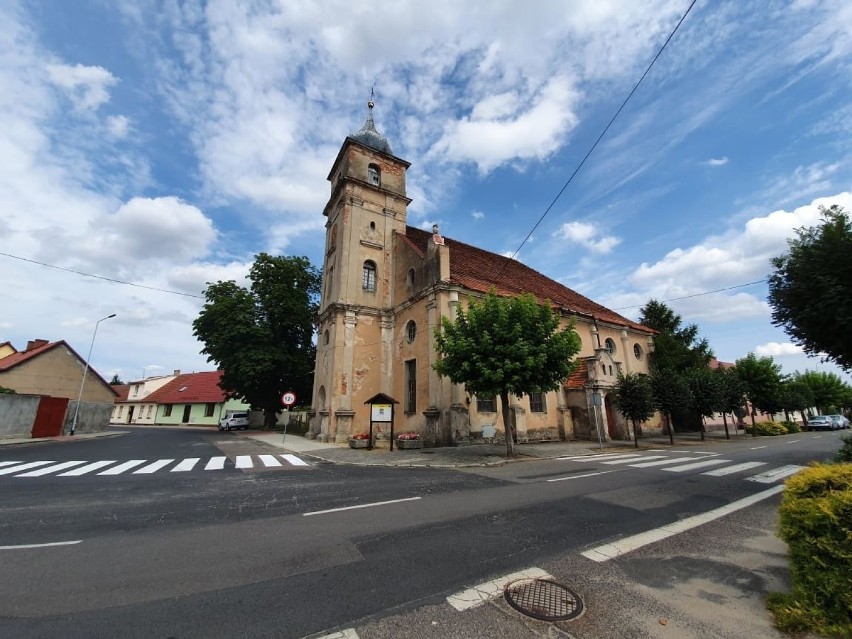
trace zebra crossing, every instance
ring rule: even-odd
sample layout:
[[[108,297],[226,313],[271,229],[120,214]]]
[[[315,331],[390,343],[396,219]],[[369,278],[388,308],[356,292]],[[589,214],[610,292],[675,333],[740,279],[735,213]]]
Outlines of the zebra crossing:
[[[767,466],[767,462],[753,461],[736,463],[732,460],[721,458],[720,454],[697,451],[688,451],[691,455],[670,457],[666,455],[635,453],[613,453],[560,457],[559,460],[580,463],[596,463],[607,466],[616,466],[630,468],[659,470],[672,473],[682,473],[700,470],[699,474],[712,477],[723,477],[744,473]],[[795,465],[783,465],[764,470],[760,473],[742,477],[746,481],[768,484],[778,482],[802,470],[805,466]]]
[[[194,471],[208,471],[264,469],[281,469],[287,467],[305,467],[311,465],[299,457],[290,453],[275,455],[271,454],[237,455],[232,460],[225,456],[213,456],[206,460],[199,457],[181,459],[173,458],[150,460],[146,459],[89,461],[83,460],[74,460],[61,462],[53,460],[29,461],[0,461],[0,476],[9,476],[19,478],[28,478],[49,476],[58,477],[77,477],[85,475],[110,476],[125,475],[151,475],[158,472],[183,473]]]

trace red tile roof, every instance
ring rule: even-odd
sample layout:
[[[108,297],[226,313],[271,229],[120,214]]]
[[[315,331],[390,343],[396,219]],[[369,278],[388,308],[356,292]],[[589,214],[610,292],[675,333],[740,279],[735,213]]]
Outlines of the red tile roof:
[[[581,390],[585,388],[585,384],[588,380],[588,367],[586,361],[582,359],[572,374],[568,377],[564,383],[564,388],[568,390]]]
[[[15,353],[0,359],[0,372],[5,372],[25,362],[30,361],[47,352],[59,346],[64,346],[72,355],[85,364],[85,360],[72,348],[63,340],[55,342],[48,342],[45,340],[35,340],[41,344],[24,351]],[[114,393],[117,394],[114,388],[90,366],[87,373],[94,376],[98,379]]]
[[[498,295],[517,295],[523,293],[531,293],[541,300],[549,300],[553,305],[571,313],[588,316],[609,323],[630,328],[651,334],[653,330],[626,318],[530,268],[518,261],[448,238],[444,238],[445,244],[449,249],[450,260],[450,283],[483,293],[494,287]],[[419,247],[426,247],[432,240],[432,233],[407,225],[406,236]]]
[[[186,374],[182,374],[144,398],[145,403],[170,404],[219,403],[226,401],[228,395],[218,386],[224,371],[212,371]]]
[[[116,403],[123,402],[127,401],[130,388],[130,384],[125,384],[115,385],[111,384],[111,386],[118,395],[115,401]]]

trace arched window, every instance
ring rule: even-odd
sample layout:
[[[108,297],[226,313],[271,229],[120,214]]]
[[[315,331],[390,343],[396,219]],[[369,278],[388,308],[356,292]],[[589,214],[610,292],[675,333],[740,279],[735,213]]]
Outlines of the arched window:
[[[637,343],[638,344],[634,344],[633,350],[635,356],[637,360],[642,360],[643,354],[643,350],[641,346]]]
[[[407,275],[407,285],[409,289],[413,289],[415,282],[415,271],[413,268],[409,268]]]
[[[324,344],[324,345],[328,345],[330,340],[330,336],[329,331],[327,328],[324,332],[324,338],[323,336]]]
[[[605,347],[607,351],[608,351],[610,355],[614,355],[616,352],[616,347],[615,342],[611,338],[607,338],[605,341]]]
[[[413,342],[416,336],[417,330],[416,324],[413,320],[409,320],[406,325],[406,338],[409,343]]]
[[[363,268],[362,287],[364,291],[371,292],[376,292],[376,277],[377,271],[375,263],[369,260],[364,262]]]
[[[368,167],[368,182],[373,185],[380,186],[380,169],[378,165],[370,163]]]

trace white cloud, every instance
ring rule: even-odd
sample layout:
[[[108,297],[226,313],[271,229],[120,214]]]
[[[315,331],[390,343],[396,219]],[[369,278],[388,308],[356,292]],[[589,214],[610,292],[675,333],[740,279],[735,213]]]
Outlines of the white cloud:
[[[113,138],[120,139],[126,137],[129,131],[130,126],[130,122],[128,118],[119,114],[118,116],[109,116],[106,120],[106,124],[108,132]]]
[[[77,110],[84,111],[93,111],[109,100],[108,88],[117,83],[117,79],[107,70],[99,66],[93,66],[58,64],[48,64],[46,68],[50,79],[55,85],[63,89]]]
[[[720,158],[710,158],[703,163],[711,167],[717,167],[726,165],[729,161],[728,156],[724,156]]]
[[[780,343],[772,341],[765,344],[756,346],[754,350],[755,354],[762,357],[766,356],[779,357],[794,355],[799,355],[803,353],[802,348],[789,342]]]
[[[471,213],[472,217],[477,220],[479,220],[484,219],[485,215],[485,213],[481,211],[476,210]]]
[[[600,234],[600,229],[594,224],[582,222],[571,222],[563,224],[559,231],[553,234],[556,237],[561,238],[580,245],[595,253],[602,254],[608,253],[621,242],[621,239],[614,236]]]

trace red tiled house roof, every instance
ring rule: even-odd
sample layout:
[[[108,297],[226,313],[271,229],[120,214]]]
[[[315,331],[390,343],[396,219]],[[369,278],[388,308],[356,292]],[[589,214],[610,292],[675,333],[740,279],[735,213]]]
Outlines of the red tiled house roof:
[[[125,402],[128,400],[128,396],[130,388],[130,384],[112,385],[111,386],[117,394],[116,403]]]
[[[553,305],[570,313],[574,313],[651,334],[655,331],[620,315],[517,261],[449,238],[444,238],[445,245],[449,248],[450,283],[475,291],[485,293],[493,287],[498,295],[517,295],[523,293],[531,293],[541,300],[549,300]],[[407,239],[414,243],[421,253],[432,239],[432,233],[407,225],[406,231]]]
[[[212,371],[186,374],[182,374],[144,398],[145,403],[169,404],[220,403],[228,399],[227,394],[218,386],[224,371]]]
[[[62,345],[84,364],[85,360],[72,348],[63,339],[52,343],[45,340],[34,340],[29,342],[26,350],[12,354],[0,359],[0,372],[4,372],[33,359],[43,354]],[[114,388],[93,369],[89,366],[87,374],[95,376],[98,379],[106,386],[110,388],[114,394],[118,395]]]
[[[564,388],[571,390],[583,390],[588,379],[588,367],[585,360],[579,362],[578,366],[575,369],[564,382]]]

